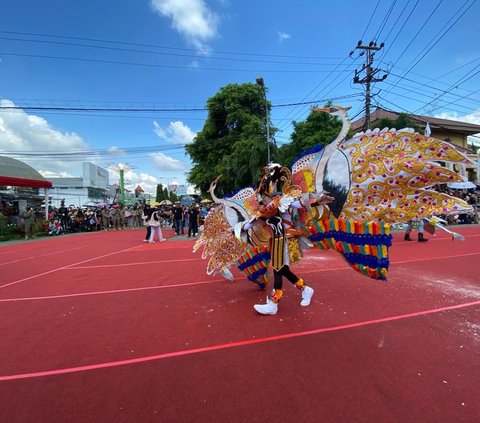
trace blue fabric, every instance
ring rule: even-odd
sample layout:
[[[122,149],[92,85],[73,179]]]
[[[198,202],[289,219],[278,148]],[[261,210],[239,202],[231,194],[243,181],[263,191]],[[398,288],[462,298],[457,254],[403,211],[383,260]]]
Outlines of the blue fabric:
[[[310,149],[304,151],[297,156],[290,164],[290,169],[292,168],[294,163],[303,157],[308,155],[322,151],[324,148],[324,146],[323,146],[319,144],[316,145]]]
[[[342,254],[349,263],[353,265],[356,264],[360,264],[365,265],[371,268],[378,268],[376,267],[384,268],[388,268],[389,264],[389,260],[386,258],[380,259],[372,255],[364,255],[356,253],[346,253]]]
[[[247,268],[261,261],[268,260],[270,260],[270,252],[266,252],[260,253],[249,259],[243,263],[238,265],[238,269],[242,271]]]
[[[356,234],[348,233],[340,231],[327,231],[322,233],[318,233],[311,236],[310,239],[315,242],[328,238],[332,238],[336,241],[346,242],[350,244],[363,245],[385,245],[389,248],[392,244],[392,235],[384,235],[380,234],[376,235],[364,234]]]

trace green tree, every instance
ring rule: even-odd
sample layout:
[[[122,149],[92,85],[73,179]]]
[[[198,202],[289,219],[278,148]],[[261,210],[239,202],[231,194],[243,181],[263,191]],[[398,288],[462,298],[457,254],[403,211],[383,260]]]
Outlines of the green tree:
[[[258,85],[251,83],[231,84],[221,88],[217,94],[210,98],[207,102],[208,115],[202,130],[196,136],[193,143],[186,146],[186,150],[191,158],[193,165],[187,176],[188,181],[197,187],[203,193],[207,192],[211,182],[219,175],[223,175],[217,190],[220,195],[224,195],[242,187],[257,184],[263,166],[267,164],[266,119],[266,106],[270,109],[270,103],[265,101],[262,90]],[[275,129],[270,127],[270,133],[274,135]],[[271,157],[276,157],[274,149]]]
[[[178,198],[177,194],[173,191],[170,191],[169,195],[168,196],[169,202],[170,200],[173,204],[174,203],[178,202]]]
[[[161,184],[157,184],[156,195],[156,202],[160,202],[164,200],[165,198],[164,194],[163,185]]]
[[[312,111],[305,121],[299,122],[293,121],[293,127],[294,129],[291,135],[291,142],[280,147],[279,152],[280,162],[284,165],[289,165],[303,152],[313,147],[318,144],[323,145],[327,145],[337,136],[341,129],[342,123],[340,119],[327,113]]]
[[[377,128],[383,129],[384,128],[394,128],[398,129],[409,128],[413,128],[417,132],[422,132],[422,128],[421,128],[412,120],[408,114],[404,113],[400,113],[397,119],[382,118],[375,121],[371,125],[372,129]]]

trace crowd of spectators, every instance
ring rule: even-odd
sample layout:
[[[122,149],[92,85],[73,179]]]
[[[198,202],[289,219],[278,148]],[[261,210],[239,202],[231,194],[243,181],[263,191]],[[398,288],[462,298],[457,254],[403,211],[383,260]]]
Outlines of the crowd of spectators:
[[[76,207],[72,205],[67,207],[63,203],[58,207],[49,208],[47,220],[43,208],[30,206],[22,213],[12,205],[3,200],[0,209],[0,214],[8,226],[16,227],[24,232],[26,238],[34,237],[34,233],[42,233],[54,236],[70,233],[83,232],[117,230],[134,229],[146,226],[145,213],[145,205],[139,204],[124,206],[116,203],[100,207]],[[156,210],[161,218],[161,227],[173,227],[178,236],[189,230],[188,217],[191,212],[192,206],[183,206],[177,203],[173,205],[158,206]],[[199,207],[195,205],[193,207],[198,211],[200,224],[204,218],[208,211],[205,207]],[[181,216],[180,223],[177,222],[178,214]],[[28,228],[28,233],[24,230]]]
[[[146,225],[145,216],[145,205],[139,204],[125,206],[118,204],[113,204],[101,207],[79,207],[71,206],[67,207],[62,203],[60,207],[49,209],[48,219],[45,218],[45,211],[41,208],[30,208],[21,214],[10,204],[2,200],[0,207],[0,218],[8,225],[22,229],[27,237],[33,236],[33,232],[42,232],[52,236],[68,233],[98,231],[133,229],[142,227]],[[450,213],[439,217],[443,218],[450,225],[479,223],[480,203],[480,189],[455,189],[449,188],[445,185],[438,185],[437,190],[464,200],[473,207],[473,211],[469,213]],[[189,218],[192,214],[192,206],[184,206],[178,203],[171,205],[163,205],[156,208],[161,222],[161,226],[165,228],[172,227],[177,236],[197,234],[198,229],[192,230],[189,224]],[[209,208],[199,207],[194,204],[193,208],[198,210],[198,225],[202,225]],[[24,215],[28,211],[28,216]],[[24,229],[28,229],[28,234]]]
[[[472,189],[458,189],[448,188],[447,185],[437,185],[436,190],[461,199],[463,200],[472,206],[473,211],[468,213],[450,213],[439,217],[443,218],[450,225],[479,223],[480,219],[479,212],[480,214],[480,190],[474,188]]]

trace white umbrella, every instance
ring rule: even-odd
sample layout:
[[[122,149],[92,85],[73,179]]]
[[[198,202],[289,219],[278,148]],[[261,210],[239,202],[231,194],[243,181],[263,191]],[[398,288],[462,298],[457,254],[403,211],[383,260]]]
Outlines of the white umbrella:
[[[164,200],[160,202],[160,205],[171,205],[172,203],[172,202],[168,200]]]
[[[469,181],[464,181],[466,182],[457,182],[449,183],[446,185],[450,188],[455,189],[469,189],[476,188],[476,185]]]

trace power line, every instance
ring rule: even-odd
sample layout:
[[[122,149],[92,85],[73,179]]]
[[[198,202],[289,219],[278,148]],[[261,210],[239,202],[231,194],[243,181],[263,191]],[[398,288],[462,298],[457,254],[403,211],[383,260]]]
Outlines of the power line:
[[[393,64],[392,66],[393,68],[396,64],[405,53],[424,28],[426,28],[426,25],[428,22],[432,17],[443,1],[444,0],[439,0],[439,1],[436,6],[427,18],[426,20],[420,27],[407,45],[404,49],[400,54],[397,59]]]
[[[419,99],[418,97],[416,98],[408,96],[403,93],[394,92],[394,94],[398,96],[399,97],[414,101],[418,103],[421,103],[422,105],[419,110],[425,107],[424,105],[424,101]],[[454,112],[458,112],[458,110],[445,107],[449,104],[448,103],[444,105],[441,106],[446,110],[452,111]],[[468,110],[468,112],[471,112],[477,110],[477,108],[469,108],[465,106],[460,106],[464,109]],[[396,86],[406,91],[417,93],[418,93],[418,91],[410,90],[406,88],[400,86]],[[438,99],[435,96],[432,101],[433,102]],[[394,84],[390,84],[386,83],[388,85],[392,85]],[[432,98],[431,96],[428,98]]]
[[[84,41],[95,42],[119,45],[124,45],[172,50],[179,51],[187,51],[206,54],[210,54],[215,53],[219,54],[234,55],[260,57],[279,57],[297,59],[297,58],[316,59],[340,60],[340,57],[311,56],[289,55],[265,54],[222,51],[216,51],[205,49],[195,49],[183,48],[159,45],[155,44],[138,43],[114,40],[109,40],[92,38],[69,36],[63,35],[25,32],[11,31],[0,31],[0,33],[7,34],[22,35],[44,37],[60,39],[66,39]]]
[[[419,85],[424,88],[428,88],[432,89],[436,91],[445,91],[441,88],[437,87],[421,82],[416,81],[412,79],[404,77],[401,77],[401,76],[391,72],[390,75],[401,79],[401,80],[413,83]],[[464,91],[471,94],[472,95],[478,92],[479,91],[473,91],[462,88],[463,92]],[[446,83],[444,83],[438,79],[434,79],[426,78],[432,81],[438,82],[450,86],[450,84]],[[460,95],[453,93],[449,93],[451,96],[460,97]],[[389,85],[395,86],[394,84],[386,84]],[[477,102],[478,101],[470,100],[476,102],[474,103],[479,103]],[[460,87],[456,87],[460,89],[462,89]]]
[[[445,31],[434,43],[433,45],[432,45],[423,53],[423,49],[419,54],[419,55],[424,54],[407,70],[407,74],[431,51],[434,46],[438,44],[443,38],[451,29],[464,15],[473,5],[476,1],[477,0],[473,0],[472,2]],[[468,1],[468,0],[458,9],[457,14],[461,9]],[[424,51],[427,47],[429,43],[427,43],[426,48],[425,46]],[[438,35],[441,31],[437,34]]]
[[[374,37],[374,40],[378,40],[385,26],[388,21],[395,6],[397,2],[397,0],[393,0],[391,5],[384,18],[380,27]]]
[[[79,107],[55,106],[16,106],[4,105],[0,107],[0,111],[10,111],[14,110],[33,111],[43,112],[44,111],[94,112],[118,112],[122,113],[129,112],[142,112],[140,113],[149,112],[204,112],[210,110],[207,108],[113,108]],[[296,107],[302,105],[307,105],[316,104],[324,101],[345,99],[358,96],[358,94],[351,95],[347,95],[311,101],[306,101],[272,105],[273,108]]]
[[[458,80],[456,83],[452,84],[450,88],[448,90],[444,90],[438,97],[439,98],[448,93],[452,90],[456,88],[460,85],[466,82],[471,79],[475,76],[479,74],[480,74],[480,70],[478,70],[478,71],[474,73],[467,78],[466,75]],[[468,73],[472,73],[475,69],[480,68],[480,64],[473,69]],[[433,103],[434,100],[433,100],[423,106],[422,108],[427,106]],[[422,109],[420,108],[419,108],[415,113]]]
[[[336,68],[329,72],[329,74],[324,77],[307,95],[303,97],[302,101],[305,100],[313,94],[321,84],[325,82],[337,69],[337,68],[345,62],[350,56],[346,56],[343,60]],[[295,112],[295,109],[289,112],[284,118],[288,118],[290,115],[290,120],[292,120],[302,112],[300,111]],[[338,78],[338,74],[336,78],[334,78],[323,90],[319,91],[322,92],[332,83]],[[288,125],[289,124],[286,124],[279,128],[279,132],[285,129]]]
[[[82,47],[122,52],[139,53],[179,57],[184,57],[207,60],[207,59],[242,62],[264,63],[281,64],[305,65],[322,66],[331,66],[331,63],[301,62],[281,61],[257,59],[247,59],[226,57],[210,56],[201,56],[193,54],[185,54],[164,52],[143,50],[106,46],[57,41],[27,39],[7,37],[0,37],[0,40],[9,41],[49,44],[59,45],[73,47]]]
[[[363,39],[367,31],[374,16],[376,12],[380,2],[380,0],[377,0],[376,6],[375,7],[365,28],[363,33],[361,37],[361,39]]]
[[[80,57],[45,55],[20,53],[0,52],[0,55],[33,58],[70,61],[77,61],[89,63],[96,63],[133,66],[154,68],[177,69],[185,69],[199,71],[197,70],[236,72],[276,73],[313,73],[311,72],[328,73],[332,71],[327,70],[315,70],[301,69],[297,70],[283,69],[269,69],[267,70],[251,69],[221,68],[207,67],[200,67],[176,65],[166,65],[155,63],[145,63],[124,61],[114,60],[96,59]],[[350,72],[347,68],[346,70],[339,72]],[[335,70],[341,65],[337,64]]]
[[[416,4],[414,5],[409,14],[404,21],[401,27],[398,31],[395,37],[391,43],[388,43],[390,47],[383,53],[381,59],[380,57],[380,62],[381,60],[388,52],[391,49],[410,17],[417,6],[420,0],[417,0]],[[387,35],[384,39],[385,44],[388,40],[399,19],[400,19],[404,12],[406,11],[411,0],[408,0],[407,3],[402,10],[401,14],[398,16],[397,21],[394,25],[391,26],[390,30]]]
[[[402,78],[408,74],[432,49],[451,29],[458,21],[469,9],[473,5],[476,0],[472,0],[474,1],[464,10],[456,20],[452,22],[450,26],[440,35],[436,41],[434,41],[437,36],[442,32],[443,28],[438,32],[432,38],[426,45],[419,54],[415,57],[411,63],[418,58],[418,60],[403,74]],[[461,10],[470,0],[466,0],[460,7],[455,14],[447,23],[448,25]],[[399,57],[395,63],[397,63],[399,59],[403,54],[403,52]],[[431,42],[435,42],[429,47],[428,47]],[[421,55],[420,59],[418,57]]]

